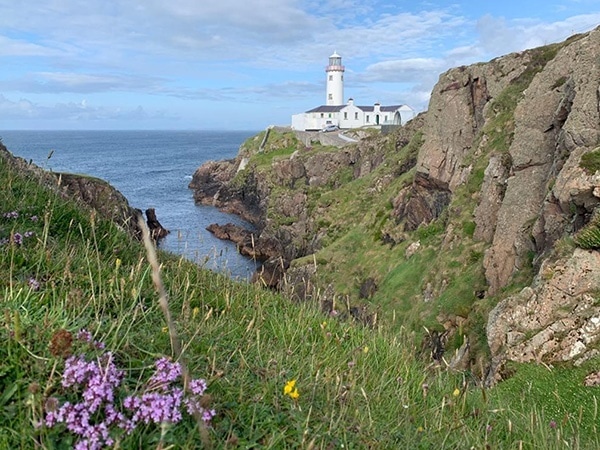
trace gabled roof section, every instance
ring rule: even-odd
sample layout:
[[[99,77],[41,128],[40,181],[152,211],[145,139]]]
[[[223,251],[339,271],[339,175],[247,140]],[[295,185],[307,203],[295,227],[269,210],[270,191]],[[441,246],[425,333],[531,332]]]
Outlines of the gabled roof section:
[[[347,105],[322,105],[305,112],[308,112],[306,113],[321,112],[325,113],[334,112],[338,112],[346,106]]]
[[[391,106],[381,106],[380,109],[381,111],[386,112],[391,112],[395,111],[399,109],[405,105],[393,105]]]
[[[396,111],[404,105],[393,105],[391,106],[380,106],[380,111],[383,112],[394,112]],[[373,112],[375,109],[375,105],[370,105],[372,106],[357,106],[357,109],[358,108],[365,112]]]

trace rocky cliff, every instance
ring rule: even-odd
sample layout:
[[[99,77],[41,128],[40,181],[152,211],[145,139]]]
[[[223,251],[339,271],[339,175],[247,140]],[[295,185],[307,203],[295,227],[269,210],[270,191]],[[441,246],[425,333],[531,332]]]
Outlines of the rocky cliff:
[[[600,28],[558,44],[509,55],[484,63],[452,69],[441,75],[433,91],[428,111],[389,135],[361,135],[358,143],[336,148],[298,138],[291,130],[272,130],[245,143],[235,160],[209,163],[197,170],[190,185],[198,202],[213,204],[239,214],[257,226],[257,232],[249,237],[253,246],[266,248],[261,256],[280,268],[278,277],[270,273],[268,282],[295,298],[319,300],[325,308],[375,320],[377,316],[417,328],[427,326],[432,354],[440,360],[444,353],[454,366],[473,364],[483,358],[493,363],[492,379],[504,361],[582,361],[596,354],[600,343],[600,206]],[[456,350],[453,360],[447,350]]]

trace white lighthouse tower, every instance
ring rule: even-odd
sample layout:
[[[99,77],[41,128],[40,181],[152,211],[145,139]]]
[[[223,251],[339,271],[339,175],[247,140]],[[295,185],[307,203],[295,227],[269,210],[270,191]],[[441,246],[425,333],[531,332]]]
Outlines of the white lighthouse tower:
[[[343,74],[345,69],[341,61],[341,56],[334,52],[329,58],[329,63],[326,69],[327,78],[326,91],[326,105],[338,106],[343,104],[344,95],[343,94]]]

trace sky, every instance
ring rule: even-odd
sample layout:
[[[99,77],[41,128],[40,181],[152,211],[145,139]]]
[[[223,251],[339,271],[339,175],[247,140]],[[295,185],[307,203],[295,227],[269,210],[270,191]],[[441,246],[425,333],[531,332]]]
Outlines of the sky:
[[[440,74],[452,67],[489,60],[502,55],[564,40],[572,34],[586,32],[600,25],[600,0],[469,0],[465,1],[289,0],[0,0],[0,129],[124,129],[261,130],[270,125],[290,125],[292,115],[325,104],[325,67],[332,52],[340,54],[345,67],[344,96],[359,105],[408,105],[419,112],[427,109],[430,93]]]

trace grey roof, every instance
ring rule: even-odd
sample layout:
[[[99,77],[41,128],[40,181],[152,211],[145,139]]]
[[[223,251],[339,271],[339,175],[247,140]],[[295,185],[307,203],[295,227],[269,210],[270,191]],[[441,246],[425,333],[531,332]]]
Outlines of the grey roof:
[[[395,105],[391,106],[380,106],[380,111],[383,112],[393,112],[399,109],[399,108],[404,105]],[[372,106],[356,106],[363,111],[368,112],[373,112],[375,109],[374,105]]]
[[[322,105],[307,111],[307,113],[318,112],[338,112],[342,109],[348,105]]]
[[[322,105],[305,112],[308,113],[324,113],[339,112],[348,105]],[[391,106],[380,106],[380,112],[393,112],[399,109],[402,105],[393,105]],[[368,106],[361,106],[355,105],[356,107],[365,112],[373,112],[375,108],[374,105]]]

